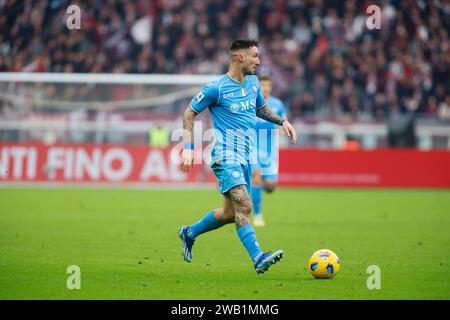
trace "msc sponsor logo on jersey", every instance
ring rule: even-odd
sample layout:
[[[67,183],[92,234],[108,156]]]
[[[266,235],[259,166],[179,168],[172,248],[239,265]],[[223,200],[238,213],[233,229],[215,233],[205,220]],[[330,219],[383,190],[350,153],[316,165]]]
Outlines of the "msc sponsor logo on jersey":
[[[239,109],[239,105],[238,105],[235,103],[233,103],[230,108],[233,113],[237,113]]]
[[[256,99],[247,99],[249,100],[241,101],[240,100],[239,104],[235,103],[231,104],[230,109],[233,113],[236,113],[240,111],[244,111],[248,110],[252,108],[256,108]]]
[[[256,99],[247,99],[249,100],[241,101],[240,103],[241,107],[241,111],[245,111],[251,108],[256,108]]]

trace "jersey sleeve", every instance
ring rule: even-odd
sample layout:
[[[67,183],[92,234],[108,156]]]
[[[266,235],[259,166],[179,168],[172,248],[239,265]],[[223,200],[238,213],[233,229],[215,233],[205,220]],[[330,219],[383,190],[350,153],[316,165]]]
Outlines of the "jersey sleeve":
[[[206,85],[202,88],[202,89],[191,101],[191,107],[195,112],[200,113],[207,108],[216,104],[218,100],[218,90],[217,86],[216,86],[211,83]]]

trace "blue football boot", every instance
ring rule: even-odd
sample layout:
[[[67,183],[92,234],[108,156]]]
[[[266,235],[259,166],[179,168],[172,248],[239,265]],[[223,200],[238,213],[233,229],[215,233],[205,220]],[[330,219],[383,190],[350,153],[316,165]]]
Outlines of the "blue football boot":
[[[177,231],[178,235],[182,242],[182,254],[184,258],[185,261],[190,262],[192,261],[192,248],[194,244],[195,240],[190,238],[187,233],[190,227],[186,226],[181,226],[183,227],[179,227]]]
[[[272,265],[278,262],[283,256],[283,250],[279,250],[274,253],[270,252],[271,251],[262,254],[257,260],[254,265],[257,274],[261,274],[267,271],[271,265]]]

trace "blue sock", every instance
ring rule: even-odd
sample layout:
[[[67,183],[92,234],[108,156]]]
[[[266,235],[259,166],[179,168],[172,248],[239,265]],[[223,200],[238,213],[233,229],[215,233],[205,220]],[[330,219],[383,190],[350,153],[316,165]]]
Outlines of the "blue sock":
[[[189,227],[190,230],[188,232],[189,237],[193,239],[199,235],[208,231],[210,231],[218,228],[221,227],[221,226],[214,216],[214,211],[211,211],[205,215],[201,220],[194,224]]]
[[[259,256],[262,252],[259,246],[254,230],[250,224],[237,228],[237,232],[240,239],[250,256],[253,261],[255,261],[255,258]]]
[[[253,187],[252,185],[251,194],[252,203],[253,205],[254,215],[257,216],[261,214],[262,196],[262,186],[258,185],[254,185]]]

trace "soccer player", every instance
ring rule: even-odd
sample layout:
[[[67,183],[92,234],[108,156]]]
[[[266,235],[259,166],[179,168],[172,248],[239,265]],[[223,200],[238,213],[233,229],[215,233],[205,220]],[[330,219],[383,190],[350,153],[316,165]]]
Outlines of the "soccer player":
[[[256,227],[264,227],[265,223],[261,209],[262,205],[262,189],[268,193],[272,193],[275,189],[278,178],[279,134],[276,124],[258,118],[255,125],[257,137],[257,163],[252,168],[252,182],[251,195],[254,215],[253,224]],[[272,88],[270,76],[261,76],[259,79],[262,93],[267,105],[271,110],[282,118],[286,118],[285,106],[281,100],[271,95]]]
[[[178,228],[178,235],[182,242],[182,255],[187,262],[192,262],[192,249],[196,238],[201,234],[221,227],[226,224],[235,223],[237,234],[252,260],[256,273],[260,274],[268,270],[270,266],[280,260],[283,255],[283,251],[279,250],[275,252],[263,252],[259,245],[253,228],[250,222],[252,204],[249,194],[249,190],[251,183],[251,171],[250,166],[252,149],[254,145],[256,116],[281,126],[294,145],[297,138],[295,130],[287,120],[282,118],[268,108],[263,97],[258,79],[254,74],[256,67],[260,64],[258,44],[256,40],[234,40],[230,48],[230,63],[228,72],[212,82],[204,86],[201,91],[192,99],[183,116],[184,139],[184,146],[181,156],[181,170],[186,173],[194,164],[193,123],[195,117],[205,109],[209,108],[215,131],[215,140],[211,153],[211,167],[220,185],[220,191],[224,197],[224,204],[222,208],[217,208],[210,211],[200,220],[196,223]]]

